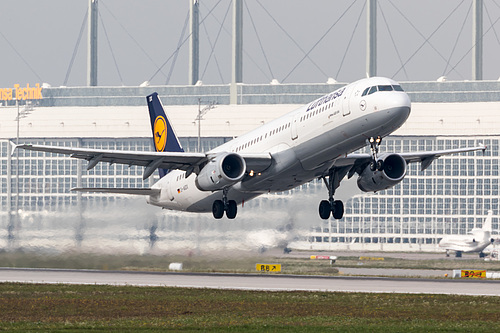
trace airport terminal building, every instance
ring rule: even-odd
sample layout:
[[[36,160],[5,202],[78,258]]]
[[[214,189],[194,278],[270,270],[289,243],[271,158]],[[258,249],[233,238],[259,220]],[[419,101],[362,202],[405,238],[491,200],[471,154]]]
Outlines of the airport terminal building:
[[[398,152],[437,150],[486,145],[487,151],[448,156],[437,160],[422,172],[418,163],[409,165],[407,177],[393,188],[375,193],[364,193],[358,190],[354,180],[345,180],[336,193],[345,203],[345,217],[341,220],[321,220],[317,213],[319,201],[327,198],[327,189],[319,179],[288,192],[264,194],[239,208],[238,219],[231,221],[214,221],[211,214],[170,212],[146,204],[144,198],[104,194],[70,192],[71,187],[149,187],[158,177],[142,180],[142,168],[102,163],[87,172],[85,162],[59,155],[29,151],[17,151],[11,155],[11,142],[123,150],[152,151],[151,131],[145,96],[154,91],[158,91],[185,151],[206,151],[338,88],[341,84],[238,85],[238,104],[229,105],[229,86],[192,86],[43,88],[39,99],[20,100],[18,107],[14,100],[3,101],[0,110],[1,186],[0,247],[48,248],[60,245],[98,247],[101,243],[114,241],[124,247],[156,241],[155,246],[170,249],[180,239],[186,239],[182,246],[198,246],[205,238],[213,240],[210,246],[231,249],[242,245],[242,236],[254,247],[275,246],[322,250],[350,249],[405,251],[434,251],[440,238],[449,234],[465,234],[473,228],[481,226],[487,211],[493,210],[493,229],[498,229],[500,112],[500,81],[466,82],[401,82],[412,101],[412,112],[406,124],[382,142],[381,151]],[[208,111],[202,108],[213,101],[216,106]],[[203,112],[200,127],[198,123],[199,112]]]

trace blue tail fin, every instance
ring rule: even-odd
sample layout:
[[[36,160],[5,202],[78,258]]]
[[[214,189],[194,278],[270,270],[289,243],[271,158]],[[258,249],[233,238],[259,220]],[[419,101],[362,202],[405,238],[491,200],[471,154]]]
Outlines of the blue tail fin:
[[[184,151],[166,114],[157,93],[155,91],[153,94],[146,96],[150,117],[153,136],[153,141],[156,152],[184,152]],[[160,178],[167,174],[169,170],[165,169],[159,169]]]

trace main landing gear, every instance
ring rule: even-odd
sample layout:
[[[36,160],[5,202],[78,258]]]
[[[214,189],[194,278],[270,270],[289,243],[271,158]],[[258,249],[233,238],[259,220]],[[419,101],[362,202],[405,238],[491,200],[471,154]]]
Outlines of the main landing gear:
[[[328,190],[328,200],[321,200],[319,207],[319,214],[322,219],[329,219],[331,214],[336,219],[341,219],[344,214],[344,205],[342,201],[338,200],[334,200],[333,196],[334,196],[336,188],[340,185],[340,182],[349,171],[350,165],[345,167],[334,167],[329,170],[327,177],[323,176],[322,178]],[[370,163],[370,169],[373,171],[377,170],[382,171],[384,167],[384,163],[383,160],[377,160],[377,157],[380,145],[382,141],[382,137],[378,136],[376,138],[370,137],[369,141],[372,156],[372,160]],[[350,173],[348,177],[352,177]]]
[[[328,189],[329,196],[328,200],[321,200],[319,207],[319,214],[322,219],[329,219],[331,214],[336,219],[342,219],[344,212],[344,206],[342,201],[338,200],[334,200],[333,195],[334,197],[335,190],[339,185],[341,179],[345,176],[346,170],[341,170],[333,168],[329,170],[328,179],[326,177],[322,177],[323,180]]]
[[[233,219],[236,217],[237,213],[237,205],[235,201],[233,200],[228,200],[227,198],[227,194],[229,190],[228,188],[224,188],[223,191],[223,196],[222,200],[215,200],[212,207],[212,212],[215,219],[221,219],[223,216],[225,211],[226,213],[226,217],[229,219]]]

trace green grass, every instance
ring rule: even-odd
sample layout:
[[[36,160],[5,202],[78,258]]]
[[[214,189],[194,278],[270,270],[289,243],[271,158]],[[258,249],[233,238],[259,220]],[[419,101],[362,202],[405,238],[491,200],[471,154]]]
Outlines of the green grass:
[[[2,283],[0,287],[0,330],[16,331],[85,331],[89,330],[143,332],[167,330],[177,331],[270,332],[311,332],[331,330],[342,332],[394,332],[415,331],[500,332],[500,297],[478,297],[466,296],[304,292],[275,292],[149,287],[113,286],[44,285]]]

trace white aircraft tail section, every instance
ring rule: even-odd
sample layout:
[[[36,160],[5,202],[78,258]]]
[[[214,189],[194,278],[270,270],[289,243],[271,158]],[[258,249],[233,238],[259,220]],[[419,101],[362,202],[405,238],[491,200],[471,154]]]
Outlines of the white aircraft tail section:
[[[484,222],[483,221],[482,229],[483,231],[487,231],[491,232],[492,230],[492,217],[493,213],[491,209],[490,211],[489,209],[488,214]]]

